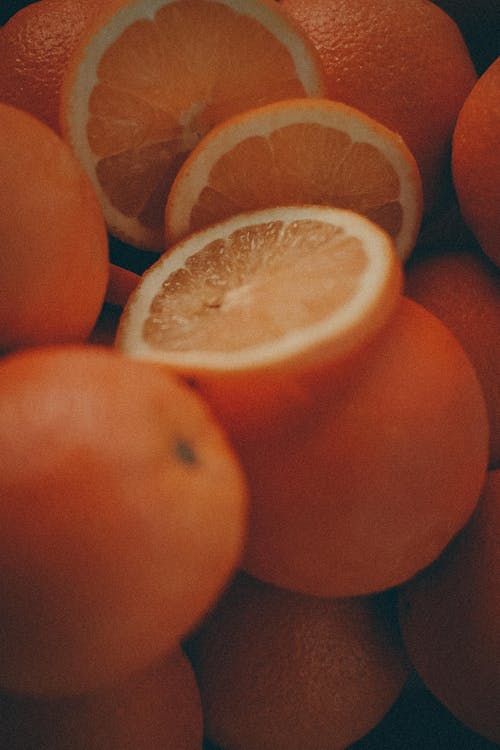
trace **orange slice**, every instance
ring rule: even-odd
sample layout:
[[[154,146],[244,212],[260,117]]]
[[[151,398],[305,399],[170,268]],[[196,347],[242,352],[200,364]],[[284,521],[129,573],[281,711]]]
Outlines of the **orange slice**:
[[[350,209],[363,214],[380,225],[393,237],[400,257],[406,259],[415,245],[422,214],[422,189],[419,171],[414,158],[400,136],[350,106],[322,99],[297,99],[269,104],[235,116],[216,127],[200,141],[177,175],[168,198],[166,210],[166,233],[169,242],[175,242],[190,232],[238,212],[270,206],[297,204],[326,204]]]
[[[111,233],[139,247],[156,250],[163,249],[165,201],[174,176],[193,146],[217,123],[248,108],[292,96],[323,96],[325,89],[322,69],[317,53],[306,37],[272,0],[111,0],[91,26],[69,63],[61,98],[61,130],[76,152],[91,178],[99,195]]]
[[[132,356],[165,364],[191,377],[212,378],[225,374],[257,376],[309,370],[345,356],[359,347],[383,325],[398,302],[401,282],[401,266],[390,237],[371,221],[351,211],[322,206],[278,207],[240,214],[191,235],[174,247],[147,270],[127,303],[120,322],[116,343],[121,350]]]

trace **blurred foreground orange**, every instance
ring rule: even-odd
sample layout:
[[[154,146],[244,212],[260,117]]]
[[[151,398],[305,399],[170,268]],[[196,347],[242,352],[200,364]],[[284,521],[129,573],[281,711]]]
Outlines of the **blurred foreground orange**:
[[[243,566],[249,573],[275,584],[312,594],[333,596],[363,594],[397,585],[432,561],[463,525],[477,503],[488,461],[488,425],[483,393],[472,365],[454,336],[437,318],[409,300],[399,301],[400,265],[391,254],[389,237],[364,217],[324,206],[280,208],[240,215],[187,238],[169,251],[142,277],[121,318],[116,344],[130,356],[148,359],[177,370],[197,385],[232,438],[247,473],[251,491],[250,530]]]
[[[428,687],[460,721],[493,742],[500,744],[500,597],[498,584],[500,579],[500,470],[490,472],[477,512],[468,526],[437,563],[407,585],[401,592],[400,619],[406,647],[420,676]]]
[[[0,686],[5,689],[43,695],[81,692],[122,678],[152,662],[181,639],[213,602],[240,560],[246,527],[246,491],[244,478],[227,440],[203,403],[188,387],[150,365],[125,360],[116,352],[94,346],[33,349],[5,358],[0,364],[0,497],[0,579],[2,606],[0,613]]]
[[[483,74],[467,98],[460,112],[453,137],[452,161],[453,177],[458,199],[463,216],[475,235],[485,253],[500,267],[500,90],[500,56]]]
[[[390,600],[380,597],[349,599],[324,599],[300,595],[275,588],[240,574],[187,645],[201,692],[206,731],[209,737],[223,748],[237,748],[241,750],[341,750],[365,734],[379,722],[397,699],[407,676],[407,663],[398,632],[394,607]]]
[[[0,104],[0,252],[1,274],[0,317],[0,351],[25,346],[83,340],[88,336],[96,321],[104,299],[109,273],[107,236],[102,212],[89,179],[67,145],[46,125],[33,116],[11,106]]]
[[[282,0],[280,6],[295,20],[299,22],[318,50],[326,72],[329,97],[357,107],[401,135],[414,155],[421,171],[426,211],[433,207],[445,182],[451,137],[459,109],[476,80],[476,73],[465,43],[455,22],[436,6],[426,0],[406,0],[402,3],[391,0]]]

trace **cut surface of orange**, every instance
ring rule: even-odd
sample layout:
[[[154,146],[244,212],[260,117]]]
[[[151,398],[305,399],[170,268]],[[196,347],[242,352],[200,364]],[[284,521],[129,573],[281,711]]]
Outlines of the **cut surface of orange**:
[[[169,195],[166,208],[166,225],[167,241],[174,242],[195,230],[240,211],[278,205],[305,204],[323,204],[350,209],[363,214],[384,228],[394,238],[400,258],[406,259],[415,245],[422,214],[422,192],[420,176],[414,157],[399,136],[358,110],[343,104],[322,99],[299,98],[267,104],[234,116],[216,127],[201,140],[179,171]]]
[[[129,299],[120,322],[115,344],[127,354],[172,366],[183,374],[279,372],[311,367],[343,357],[358,347],[386,321],[400,297],[401,267],[390,237],[372,222],[350,211],[322,206],[292,206],[242,213],[191,235],[162,256],[144,275]]]
[[[91,25],[69,64],[61,99],[61,129],[88,171],[100,197],[111,232],[140,248],[162,250],[164,240],[164,206],[172,180],[185,158],[199,139],[217,123],[250,107],[293,96],[322,96],[325,90],[322,67],[312,43],[272,0],[111,0]]]

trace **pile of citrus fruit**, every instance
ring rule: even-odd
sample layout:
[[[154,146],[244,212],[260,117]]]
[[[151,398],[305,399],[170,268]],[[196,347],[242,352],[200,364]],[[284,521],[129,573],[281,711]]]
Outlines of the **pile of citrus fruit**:
[[[110,0],[21,0],[0,28],[0,742],[1,750],[328,750],[384,748],[491,748],[500,742],[500,64],[499,3],[430,0]],[[425,720],[403,721],[405,706]]]

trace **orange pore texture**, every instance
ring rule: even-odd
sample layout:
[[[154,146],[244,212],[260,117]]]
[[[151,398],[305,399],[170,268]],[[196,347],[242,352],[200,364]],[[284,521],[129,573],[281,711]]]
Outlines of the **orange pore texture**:
[[[83,695],[56,700],[43,700],[3,694],[0,705],[2,746],[11,750],[69,750],[124,750],[129,747],[135,750],[201,750],[203,733],[200,694],[191,665],[181,649],[176,647],[154,667],[142,671],[111,687]]]
[[[0,297],[0,350],[8,350],[23,346],[83,340],[88,336],[96,321],[104,298],[109,275],[108,244],[103,214],[89,179],[67,145],[46,125],[22,110],[0,103],[0,256],[2,289]]]
[[[151,365],[130,361],[105,348],[80,345],[28,349],[5,358],[0,362],[0,497],[0,574],[2,601],[0,616],[0,684],[4,689],[42,695],[82,692],[123,678],[151,663],[179,641],[213,602],[240,559],[246,525],[246,484],[231,446],[206,407],[191,389]]]
[[[500,56],[483,74],[467,98],[460,112],[453,137],[452,160],[453,177],[460,207],[464,217],[484,251],[500,267],[500,72]]]
[[[187,645],[201,692],[206,732],[220,747],[244,750],[342,750],[374,727],[395,702],[407,675],[407,664],[397,629],[394,602],[382,597],[346,599],[324,599],[292,593],[262,583],[244,575],[239,575]]]
[[[479,251],[461,250],[416,257],[407,265],[405,287],[406,294],[441,319],[458,339],[475,367],[484,392],[490,425],[490,468],[500,467],[500,270]]]
[[[407,0],[403,3],[396,3],[392,0],[282,0],[280,6],[299,22],[317,48],[324,65],[330,97],[357,107],[400,134],[414,155],[421,171],[426,211],[430,210],[437,200],[448,164],[450,141],[458,112],[476,79],[475,69],[462,36],[455,22],[437,6],[426,0]]]
[[[251,493],[250,529],[243,566],[248,572],[271,583],[312,594],[330,596],[359,595],[390,587],[402,582],[432,561],[465,523],[477,502],[488,460],[488,423],[483,394],[473,366],[454,336],[436,317],[406,298],[382,332],[346,366],[294,379],[287,372],[264,392],[260,403],[254,398],[261,386],[247,375],[246,383],[205,379],[199,384],[220,420],[228,429],[248,475]]]
[[[30,112],[59,132],[59,97],[62,82],[69,58],[81,39],[82,33],[100,5],[99,0],[40,0],[16,12],[0,30],[0,100]]]
[[[400,615],[403,636],[411,659],[419,674],[427,686],[459,720],[494,743],[500,744],[500,599],[498,585],[500,573],[500,470],[489,472],[482,497],[472,521],[437,563],[401,590]]]

